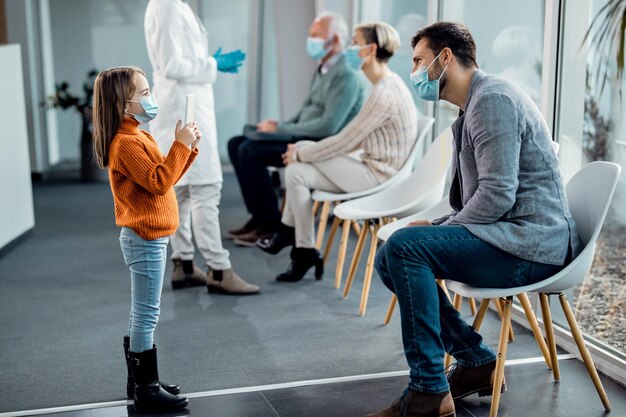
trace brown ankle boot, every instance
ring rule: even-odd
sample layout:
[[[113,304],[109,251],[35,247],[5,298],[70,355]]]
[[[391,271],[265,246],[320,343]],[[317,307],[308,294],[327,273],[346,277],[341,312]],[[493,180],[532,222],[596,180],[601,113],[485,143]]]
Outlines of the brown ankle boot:
[[[246,295],[257,294],[260,290],[259,286],[251,284],[243,280],[233,269],[219,270],[215,270],[208,268],[206,284],[209,293],[215,293],[233,295]]]
[[[403,416],[410,417],[456,417],[454,403],[450,392],[439,393],[435,394],[418,392],[408,388],[403,395],[392,403],[391,406],[377,413],[368,415],[365,417],[399,417]]]
[[[206,283],[206,275],[200,268],[195,265],[193,261],[183,261],[179,259],[172,259],[173,267],[171,278],[171,282],[173,289],[178,289],[187,287],[204,286]]]
[[[495,376],[495,371],[496,361],[480,366],[471,368],[469,367],[464,367],[453,364],[451,369],[448,373],[448,380],[453,399],[459,399],[470,395],[476,393],[481,397],[492,395],[493,387]],[[505,392],[507,388],[505,380],[503,380],[501,388],[501,393]]]

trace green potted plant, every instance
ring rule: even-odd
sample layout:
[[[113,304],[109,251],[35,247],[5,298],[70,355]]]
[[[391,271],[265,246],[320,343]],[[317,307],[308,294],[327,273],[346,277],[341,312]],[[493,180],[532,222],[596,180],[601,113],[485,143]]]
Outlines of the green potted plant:
[[[80,178],[84,181],[96,181],[102,179],[102,175],[94,160],[92,134],[93,87],[95,79],[98,73],[96,69],[90,69],[82,86],[83,95],[74,95],[70,90],[70,84],[66,81],[55,84],[55,92],[54,96],[49,97],[49,105],[54,108],[60,108],[64,110],[73,109],[81,116],[81,136],[80,140],[81,160]]]

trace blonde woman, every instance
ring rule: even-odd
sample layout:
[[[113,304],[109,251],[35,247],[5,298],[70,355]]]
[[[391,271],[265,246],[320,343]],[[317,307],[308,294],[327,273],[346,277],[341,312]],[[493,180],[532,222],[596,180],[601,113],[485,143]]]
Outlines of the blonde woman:
[[[315,189],[333,192],[354,192],[371,188],[385,181],[398,172],[409,156],[417,135],[417,112],[410,92],[401,77],[388,68],[388,62],[400,45],[399,35],[394,28],[383,22],[361,24],[355,28],[351,45],[346,52],[346,57],[354,68],[360,68],[372,84],[372,91],[357,116],[337,134],[314,143],[302,141],[290,146],[283,157],[286,166],[286,194],[287,202],[279,231],[270,239],[257,241],[257,246],[269,253],[275,254],[287,246],[294,246],[288,271],[278,276],[277,281],[299,281],[311,267],[315,266],[315,277],[320,280],[323,272],[323,263],[314,241],[314,220],[312,214],[311,190]]]

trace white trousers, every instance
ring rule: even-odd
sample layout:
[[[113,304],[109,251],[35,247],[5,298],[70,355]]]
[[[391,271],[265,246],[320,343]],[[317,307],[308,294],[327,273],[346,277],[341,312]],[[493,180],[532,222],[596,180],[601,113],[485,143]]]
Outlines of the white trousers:
[[[228,251],[223,248],[219,220],[219,207],[222,183],[211,184],[174,186],[178,202],[179,216],[179,227],[170,240],[172,251],[172,259],[193,260],[195,248],[192,238],[194,239],[207,265],[214,270],[222,270],[231,268],[231,264]]]
[[[293,163],[287,167],[285,173],[286,195],[286,203],[282,219],[284,225],[295,227],[296,241],[296,247],[305,248],[315,248],[314,219],[312,213],[312,207],[313,203],[311,197],[312,190],[319,190],[338,193],[343,192],[356,192],[377,186],[380,182],[365,164],[347,155],[339,155],[330,159],[312,163]],[[298,146],[307,146],[303,142],[298,142]]]

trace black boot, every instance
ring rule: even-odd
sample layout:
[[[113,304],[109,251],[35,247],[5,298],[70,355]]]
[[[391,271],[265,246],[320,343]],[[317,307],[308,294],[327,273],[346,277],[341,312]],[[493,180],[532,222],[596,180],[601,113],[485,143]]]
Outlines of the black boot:
[[[133,399],[134,395],[134,389],[135,383],[133,378],[129,359],[128,354],[130,347],[130,341],[129,336],[124,336],[124,341],[123,343],[128,375],[127,378],[127,398]],[[159,381],[159,382],[163,389],[172,394],[177,395],[180,391],[180,387],[177,385],[169,384]]]
[[[291,252],[291,258],[292,260],[288,271],[277,276],[276,280],[283,282],[295,282],[301,280],[310,268],[314,266],[316,280],[321,280],[323,273],[323,259],[317,249],[311,248],[300,248],[294,247]]]
[[[286,225],[281,223],[278,230],[271,238],[263,239],[258,239],[256,242],[256,246],[268,253],[273,254],[277,254],[284,248],[288,246],[293,246],[295,243],[295,228]]]
[[[152,412],[160,412],[177,411],[185,408],[188,404],[188,399],[171,394],[163,389],[159,382],[156,347],[146,351],[137,353],[130,351],[128,355],[132,373],[135,382],[134,399],[134,403],[136,411],[141,412],[151,411]]]

